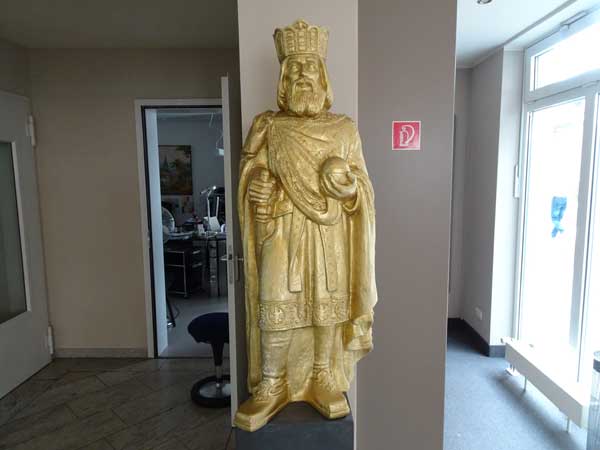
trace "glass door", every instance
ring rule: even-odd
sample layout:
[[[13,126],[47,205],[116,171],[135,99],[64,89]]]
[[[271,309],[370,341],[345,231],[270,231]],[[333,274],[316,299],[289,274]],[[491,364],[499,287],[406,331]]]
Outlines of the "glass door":
[[[13,150],[11,142],[0,142],[0,324],[7,321],[27,310],[24,276],[21,237],[14,166]]]
[[[600,187],[600,156],[598,148],[599,121],[600,59],[594,51],[600,34],[600,11],[595,11],[570,24],[527,49],[525,55],[524,92],[524,139],[519,167],[524,179],[520,208],[519,253],[517,267],[517,338],[532,346],[544,367],[537,368],[564,386],[579,383],[585,389],[590,382],[592,354],[600,349],[600,202],[597,197]]]
[[[593,357],[594,352],[600,351],[600,200],[599,196],[600,192],[600,136],[600,118],[596,109],[595,128],[595,151],[594,155],[595,167],[592,185],[591,211],[589,224],[589,242],[587,250],[587,263],[585,290],[586,301],[584,311],[583,346],[581,354],[581,361],[580,380],[587,385],[591,384]]]
[[[580,308],[576,272],[579,265],[576,261],[580,204],[581,170],[586,102],[585,97],[577,97],[559,103],[533,110],[529,114],[529,138],[522,249],[520,338],[540,351],[552,356],[546,360],[558,362],[555,372],[570,378],[576,377],[577,371],[579,322]]]
[[[29,102],[25,97],[0,92],[0,364],[0,398],[38,371],[52,359],[48,339],[48,318],[45,277],[34,150],[28,134]]]

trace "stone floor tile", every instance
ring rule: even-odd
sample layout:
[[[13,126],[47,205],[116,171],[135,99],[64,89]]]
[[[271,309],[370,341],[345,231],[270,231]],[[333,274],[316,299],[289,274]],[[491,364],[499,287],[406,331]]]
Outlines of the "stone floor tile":
[[[160,390],[173,385],[187,383],[190,389],[193,384],[201,378],[210,375],[211,372],[198,373],[194,372],[181,371],[159,370],[160,371],[146,372],[136,376],[136,380],[138,380],[153,390]]]
[[[101,372],[96,375],[102,382],[108,386],[113,386],[134,378],[139,374],[138,372],[116,371],[111,371],[107,372]]]
[[[152,449],[173,439],[177,439],[181,441],[180,436],[201,424],[210,420],[221,412],[218,410],[198,407],[189,401],[188,402],[166,411],[108,437],[107,439],[112,446],[117,450],[129,450]]]
[[[188,371],[200,373],[204,373],[208,371],[214,371],[214,362],[212,358],[171,358],[163,360],[163,364],[161,366],[161,370],[178,371]]]
[[[114,450],[106,440],[102,439],[79,449],[80,450]]]
[[[17,420],[12,421],[0,427],[0,450],[8,449],[15,445],[53,431],[73,422],[77,419],[71,410],[62,404],[60,407],[48,409],[42,412]]]
[[[131,372],[143,372],[159,370],[163,365],[165,360],[161,359],[148,359],[144,360],[138,360],[134,363],[125,365],[116,370],[122,371]]]
[[[4,424],[13,418],[24,409],[31,404],[32,401],[50,388],[54,381],[52,380],[35,380],[29,379],[2,398],[0,400],[0,425]]]
[[[187,450],[187,449],[184,444],[179,441],[178,439],[174,438],[172,438],[157,446],[152,448],[151,450]]]
[[[184,403],[189,402],[190,391],[190,387],[187,383],[183,383],[166,388],[122,405],[114,409],[114,412],[126,423],[130,425],[136,424],[161,413]]]
[[[40,395],[30,403],[30,405],[23,409],[15,418],[21,418],[73,400],[82,395],[103,390],[107,388],[97,377],[89,377],[55,388],[51,388]]]
[[[105,411],[90,417],[76,421],[53,432],[38,437],[15,446],[13,450],[76,450],[87,445],[95,442],[110,434],[117,432],[125,427],[122,421],[110,411]]]
[[[47,365],[39,371],[32,376],[31,380],[56,380],[68,373],[68,369],[67,368],[56,365],[52,362]]]
[[[228,410],[203,409],[192,403],[189,397],[190,388],[195,381],[213,373],[213,359],[207,358],[198,360],[190,359],[157,360],[135,359],[64,359],[54,361],[25,383],[0,400],[0,449],[23,450],[143,450],[225,449],[230,431]],[[202,426],[209,422],[212,426]]]
[[[133,379],[117,385],[103,389],[104,390],[83,395],[68,403],[68,405],[78,417],[86,417],[101,411],[115,408],[152,392],[151,389],[137,380]]]
[[[92,371],[108,371],[119,370],[125,367],[131,366],[148,361],[140,358],[57,358],[50,364],[57,370],[65,370],[69,372]]]
[[[179,435],[179,440],[184,443],[189,450],[224,450],[227,444],[228,438],[231,431],[231,423],[229,409],[223,411],[216,418],[195,427],[184,432]]]
[[[96,376],[95,375],[100,372],[94,371],[75,371],[71,372],[68,372],[53,382],[52,387],[53,389],[59,387],[81,380],[85,378]]]

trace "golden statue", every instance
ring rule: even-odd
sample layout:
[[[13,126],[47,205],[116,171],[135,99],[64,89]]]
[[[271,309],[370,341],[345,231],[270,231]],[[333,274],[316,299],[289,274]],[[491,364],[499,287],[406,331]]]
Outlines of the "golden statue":
[[[349,389],[355,363],[372,349],[373,307],[377,299],[374,270],[375,220],[373,188],[368,177],[356,124],[346,115],[329,113],[333,98],[325,64],[328,30],[298,20],[292,26],[275,30],[274,40],[281,67],[277,94],[278,112],[266,111],[255,118],[243,148],[239,189],[239,210],[245,259],[248,368],[248,386],[252,396],[238,408],[234,423],[243,430],[254,431],[260,428],[290,402],[306,401],[328,419],[344,417],[351,411],[344,393]]]

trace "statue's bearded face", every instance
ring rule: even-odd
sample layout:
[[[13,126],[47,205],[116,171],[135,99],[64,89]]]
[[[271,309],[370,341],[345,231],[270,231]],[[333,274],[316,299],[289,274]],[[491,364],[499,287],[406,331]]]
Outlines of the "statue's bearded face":
[[[286,61],[285,73],[284,78],[287,109],[297,115],[304,116],[314,116],[323,111],[327,92],[324,83],[319,58],[311,55],[295,55],[289,57]]]

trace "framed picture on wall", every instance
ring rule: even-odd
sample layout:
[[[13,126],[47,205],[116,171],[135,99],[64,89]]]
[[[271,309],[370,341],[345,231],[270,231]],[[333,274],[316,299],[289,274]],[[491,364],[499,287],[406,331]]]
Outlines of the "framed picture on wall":
[[[192,170],[192,153],[190,145],[159,145],[160,171],[161,195],[193,195]]]

